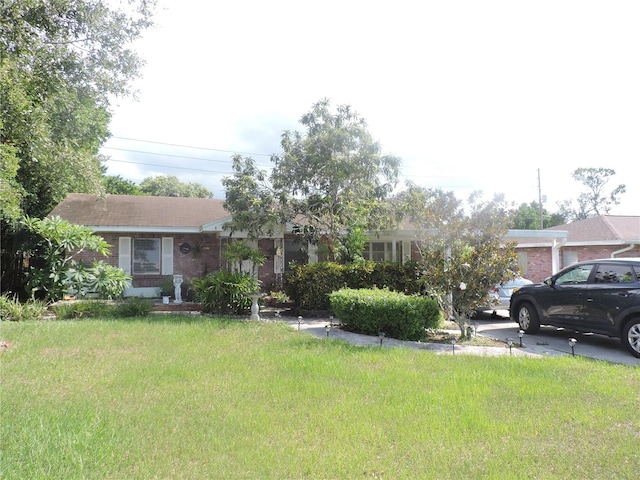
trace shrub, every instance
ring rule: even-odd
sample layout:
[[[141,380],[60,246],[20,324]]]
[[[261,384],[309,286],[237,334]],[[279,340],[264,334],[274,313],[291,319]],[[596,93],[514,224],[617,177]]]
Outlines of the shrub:
[[[130,297],[121,304],[118,305],[115,313],[120,317],[136,317],[149,315],[152,309],[152,302],[148,299],[136,297]]]
[[[252,302],[251,298],[246,295],[260,290],[258,280],[248,273],[222,271],[218,271],[208,275],[201,279],[192,279],[192,285],[194,289],[196,300],[201,303],[203,312],[208,313],[231,313],[240,314],[249,310]]]
[[[52,307],[58,319],[77,319],[84,318],[107,317],[115,316],[117,312],[117,306],[98,300],[85,300],[81,301],[77,301],[55,305]]]
[[[424,296],[408,295],[384,289],[342,289],[329,295],[332,312],[340,319],[346,329],[368,335],[376,335],[380,332],[384,332],[387,336],[402,340],[411,340],[415,341],[425,339],[427,329],[438,328],[442,319],[437,301]]]
[[[4,294],[0,296],[0,320],[18,321],[29,320],[39,320],[43,319],[47,310],[47,306],[46,302],[35,300],[30,300],[22,304],[16,297],[10,298],[8,294]]]
[[[329,262],[323,262],[305,265],[296,265],[286,276],[284,290],[300,309],[317,310],[325,310],[329,308],[329,294],[342,288],[358,289],[363,288],[386,288],[390,290],[410,294],[421,293],[422,281],[416,276],[416,265],[413,261],[404,264],[394,263],[378,263],[367,261],[345,265]]]
[[[311,310],[328,309],[329,305],[328,295],[332,292],[340,289],[346,286],[344,272],[346,266],[331,262],[323,262],[304,265],[297,265],[287,274],[286,281],[283,287],[286,294],[294,301],[298,308]]]

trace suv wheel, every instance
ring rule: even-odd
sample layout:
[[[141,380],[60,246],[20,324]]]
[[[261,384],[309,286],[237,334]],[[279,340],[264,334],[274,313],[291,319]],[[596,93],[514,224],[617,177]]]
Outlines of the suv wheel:
[[[640,358],[640,317],[635,317],[626,323],[623,329],[621,338],[622,342],[627,349],[636,357]]]
[[[538,315],[533,305],[528,302],[524,302],[518,306],[517,311],[517,315],[518,323],[520,327],[525,333],[532,334],[539,332],[540,328],[540,324]],[[640,324],[636,326],[640,328]]]

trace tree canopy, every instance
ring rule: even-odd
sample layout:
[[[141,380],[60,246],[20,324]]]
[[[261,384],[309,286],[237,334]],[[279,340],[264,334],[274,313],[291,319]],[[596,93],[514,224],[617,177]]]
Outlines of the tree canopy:
[[[129,47],[152,23],[151,18],[156,0],[132,0],[119,4],[110,0],[12,0],[0,2],[0,165],[2,169],[0,176],[0,218],[3,241],[2,289],[16,291],[20,288],[22,259],[21,246],[17,239],[21,215],[42,219],[70,192],[99,193],[103,191],[100,146],[109,137],[110,97],[130,94],[130,83],[139,73],[142,61]]]
[[[162,175],[147,177],[140,183],[139,190],[142,195],[161,196],[178,196],[183,197],[212,198],[213,193],[200,184],[194,182],[184,183],[179,180],[178,177],[171,175],[167,176]]]
[[[463,203],[451,193],[436,189],[427,189],[409,184],[408,190],[396,199],[406,214],[406,218],[416,229],[417,247],[421,257],[420,266],[422,278],[430,293],[439,300],[444,311],[449,312],[460,328],[462,336],[466,335],[469,319],[476,310],[489,304],[489,292],[492,287],[517,276],[519,272],[518,261],[514,244],[503,242],[513,215],[501,194],[488,201],[483,200],[479,193],[471,194],[466,210]]]
[[[560,203],[560,214],[564,216],[567,222],[575,221],[602,215],[607,215],[613,206],[619,204],[621,195],[625,193],[627,187],[622,183],[608,192],[605,189],[606,185],[615,174],[615,170],[607,168],[577,168],[572,174],[573,179],[580,182],[586,187],[587,191],[580,194],[575,203],[569,200]]]
[[[282,153],[272,156],[273,168],[270,175],[257,169],[252,158],[234,157],[234,176],[222,180],[227,192],[226,207],[234,216],[230,229],[245,230],[255,236],[273,229],[277,221],[290,221],[293,225],[294,231],[313,244],[323,243],[331,256],[341,236],[351,228],[360,227],[375,230],[388,225],[393,218],[386,199],[396,185],[400,159],[394,156],[383,154],[380,144],[374,141],[367,128],[366,121],[348,105],[339,105],[333,112],[329,99],[323,99],[315,104],[300,120],[306,132],[284,131],[281,140]]]

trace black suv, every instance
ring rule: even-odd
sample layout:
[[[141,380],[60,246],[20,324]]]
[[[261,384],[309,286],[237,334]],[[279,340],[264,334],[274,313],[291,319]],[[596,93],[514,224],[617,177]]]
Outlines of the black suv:
[[[640,358],[640,258],[613,258],[580,262],[567,267],[540,284],[527,285],[513,292],[510,302],[510,317],[527,333],[537,333],[541,324],[559,327],[581,332],[589,332],[620,338],[623,345],[635,356]]]

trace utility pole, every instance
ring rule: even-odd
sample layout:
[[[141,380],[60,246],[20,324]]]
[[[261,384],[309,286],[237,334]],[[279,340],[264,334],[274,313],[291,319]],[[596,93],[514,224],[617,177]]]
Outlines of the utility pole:
[[[538,175],[538,183],[539,205],[539,228],[541,231],[544,227],[543,226],[543,208],[542,204],[541,183],[540,174],[540,170],[539,168],[537,169]]]

